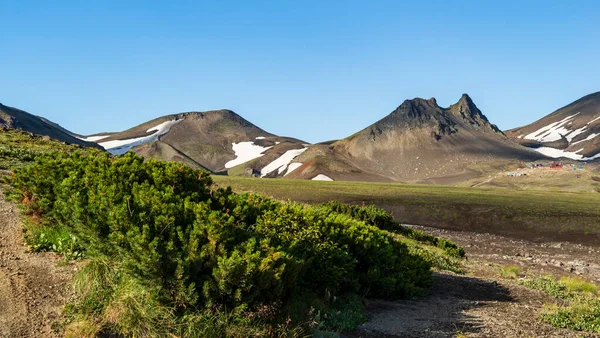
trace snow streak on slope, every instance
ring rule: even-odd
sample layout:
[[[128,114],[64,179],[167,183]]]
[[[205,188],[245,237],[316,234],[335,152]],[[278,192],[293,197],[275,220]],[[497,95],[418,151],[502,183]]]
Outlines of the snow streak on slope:
[[[583,157],[583,155],[577,153],[583,150],[583,148],[578,150],[574,152],[570,152],[562,150],[549,147],[540,147],[535,149],[537,151],[547,156],[555,158],[563,157],[575,160],[586,161],[595,159],[600,157],[600,153],[597,154],[591,157]]]
[[[600,116],[595,118],[589,122],[588,121],[588,125],[598,120],[600,120]]]
[[[546,126],[541,128],[534,132],[529,134],[524,137],[526,139],[536,140],[540,142],[551,142],[560,140],[562,135],[564,136],[572,132],[563,126],[570,122],[573,118],[580,113],[575,114],[567,117],[560,121],[552,123]]]
[[[589,135],[584,139],[576,142],[573,142],[572,145],[573,145],[583,142],[588,141],[593,139],[597,136],[600,135],[600,134],[594,133],[593,133]]]
[[[600,119],[600,117],[596,117],[588,122],[580,128],[573,130],[568,129],[570,125],[572,125],[574,117],[580,113],[576,113],[557,122],[552,123],[533,132],[524,137],[526,139],[530,139],[542,142],[550,142],[557,141],[564,137],[568,143],[568,147],[581,143],[589,141],[593,139],[600,134],[596,133],[591,133],[581,140],[574,142],[572,142],[576,137],[591,131],[587,129],[591,124]],[[600,157],[600,153],[590,157],[584,157],[579,153],[584,150],[586,146],[582,144],[583,148],[573,152],[549,147],[531,148],[547,156],[558,158],[559,157],[564,157],[576,160],[591,160]]]
[[[303,165],[303,163],[292,163],[288,165],[287,171],[284,176],[286,176]]]
[[[324,174],[320,174],[316,176],[311,180],[320,181],[332,181],[334,180]]]
[[[112,136],[110,135],[104,135],[102,136],[90,136],[86,138],[84,137],[77,137],[78,139],[89,142],[96,142],[100,140]]]
[[[261,169],[261,178],[267,175],[275,170],[278,170],[278,174],[282,174],[288,167],[288,166],[292,160],[304,152],[308,148],[304,148],[300,149],[294,149],[286,151],[285,153],[278,158]]]
[[[251,141],[247,141],[249,142],[232,143],[232,149],[235,151],[236,159],[230,161],[225,164],[225,168],[229,169],[238,165],[259,157],[264,156],[263,152],[271,148],[272,147],[263,147],[255,144]]]
[[[178,120],[167,121],[162,123],[154,127],[150,128],[146,131],[147,133],[155,131],[153,134],[146,136],[136,138],[121,140],[117,140],[97,143],[104,148],[109,152],[114,155],[120,155],[125,153],[135,146],[156,141],[162,135],[166,134],[170,129],[174,125],[184,120],[182,119]]]

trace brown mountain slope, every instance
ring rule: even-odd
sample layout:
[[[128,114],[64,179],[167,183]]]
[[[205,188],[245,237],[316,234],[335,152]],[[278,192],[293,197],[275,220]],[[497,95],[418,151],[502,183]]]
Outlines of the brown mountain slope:
[[[263,156],[275,159],[281,155],[283,149],[302,148],[305,142],[296,139],[278,136],[267,132],[251,123],[229,109],[204,112],[193,112],[169,115],[149,121],[120,133],[104,134],[105,137],[98,140],[99,144],[114,154],[121,154],[130,150],[150,158],[159,158],[165,160],[180,161],[198,167],[202,167],[214,172],[221,172],[249,161],[254,160]],[[264,167],[269,163],[263,163]]]
[[[353,135],[329,145],[328,165],[318,164],[310,170],[303,168],[306,172],[323,174],[335,179],[349,179],[360,180],[368,176],[374,180],[418,181],[427,180],[443,183],[442,177],[460,181],[477,174],[471,167],[481,165],[500,165],[507,162],[528,161],[543,158],[542,155],[512,142],[494,125],[490,123],[466,93],[457,103],[447,108],[440,107],[434,99],[427,100],[418,98],[406,101],[390,114],[372,125]],[[318,155],[309,150],[297,159],[306,164],[318,159]],[[331,170],[331,162],[336,162],[336,170]]]
[[[600,91],[586,96],[566,106],[561,108],[537,121],[525,126],[506,131],[507,135],[523,145],[534,148],[543,153],[553,157],[566,157],[577,160],[600,158]]]
[[[0,104],[0,128],[18,129],[30,132],[35,134],[44,135],[60,141],[72,144],[76,144],[87,147],[94,147],[99,148],[95,143],[87,142],[76,137],[76,134],[74,134],[55,123],[41,117],[36,116],[18,109]]]

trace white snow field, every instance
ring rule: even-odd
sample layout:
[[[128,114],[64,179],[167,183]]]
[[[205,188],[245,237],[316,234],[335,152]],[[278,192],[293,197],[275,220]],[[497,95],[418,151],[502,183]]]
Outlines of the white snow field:
[[[90,136],[86,138],[82,137],[76,137],[79,139],[85,141],[91,142],[95,142],[108,137],[112,135],[104,135],[102,136]]]
[[[570,146],[591,140],[600,135],[596,133],[592,133],[584,139],[571,143],[574,138],[579,135],[586,132],[589,125],[600,119],[600,117],[595,118],[579,129],[571,130],[565,128],[573,123],[572,119],[580,113],[575,114],[567,117],[560,121],[552,123],[546,126],[541,128],[534,132],[529,134],[524,137],[526,139],[536,140],[542,142],[551,142],[560,140],[563,135],[568,141]],[[532,149],[548,156],[556,158],[561,157],[565,157],[570,159],[583,161],[592,160],[596,158],[600,158],[600,153],[596,154],[591,157],[583,157],[583,155],[579,154],[584,148],[578,150],[573,152],[547,147],[541,147]]]
[[[334,181],[334,180],[327,176],[323,174],[319,174],[312,179],[312,180],[319,181]]]
[[[303,163],[295,162],[297,163],[291,163],[288,165],[287,172],[283,175],[286,176],[297,169],[303,165]]]
[[[287,151],[278,158],[261,169],[261,178],[278,169],[278,174],[282,174],[284,171],[288,169],[288,166],[292,160],[308,149],[306,147],[301,149],[293,149]]]
[[[255,144],[251,140],[246,142],[232,143],[232,149],[234,150],[236,157],[235,159],[230,161],[225,164],[225,168],[229,169],[238,165],[259,157],[264,156],[263,152],[271,148],[272,147],[263,147]]]
[[[534,132],[529,134],[524,137],[526,139],[536,140],[540,142],[551,142],[556,141],[561,139],[561,135],[566,135],[573,132],[563,127],[563,126],[570,122],[571,120],[580,113],[575,114],[567,117],[560,121],[552,123],[546,126],[541,128]]]
[[[577,153],[583,150],[583,148],[578,150],[574,152],[570,152],[562,150],[549,147],[540,147],[533,149],[547,156],[555,158],[563,157],[575,160],[586,161],[595,159],[600,157],[600,153],[597,154],[591,157],[583,157],[583,155]]]
[[[169,131],[172,126],[184,120],[180,119],[178,120],[173,120],[164,122],[154,127],[150,128],[146,131],[148,133],[156,130],[153,134],[146,136],[136,138],[121,140],[117,140],[97,143],[105,149],[110,153],[114,155],[120,155],[124,154],[128,151],[135,146],[151,142],[158,140],[158,137],[165,134]]]

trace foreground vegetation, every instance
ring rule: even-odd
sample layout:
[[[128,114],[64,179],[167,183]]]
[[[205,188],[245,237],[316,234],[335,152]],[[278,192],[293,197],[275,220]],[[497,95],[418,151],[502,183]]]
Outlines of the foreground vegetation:
[[[569,278],[565,277],[557,279],[549,275],[544,275],[522,281],[523,285],[540,290],[555,298],[560,301],[554,304],[550,304],[546,305],[540,314],[540,318],[544,321],[558,327],[571,329],[581,331],[587,331],[596,333],[600,333],[600,298],[598,298],[597,289],[596,285],[576,277]]]
[[[373,204],[391,213],[404,223],[480,232],[487,232],[528,239],[565,240],[596,244],[600,235],[600,193],[577,193],[554,191],[518,191],[494,188],[471,188],[447,186],[382,183],[352,182],[327,182],[281,179],[260,179],[240,177],[214,176],[214,180],[218,185],[231,186],[237,191],[249,191],[265,194],[280,199],[287,199],[304,203],[321,203],[334,200],[355,205]]]
[[[388,214],[381,209],[330,203],[311,206],[289,202],[285,203],[255,194],[236,194],[229,188],[215,188],[208,174],[180,164],[145,160],[130,153],[117,158],[90,149],[87,154],[56,152],[49,155],[36,154],[34,164],[15,166],[14,174],[7,177],[9,197],[20,204],[27,216],[27,240],[33,250],[51,250],[64,254],[67,259],[83,258],[85,263],[75,276],[74,285],[79,299],[66,307],[69,317],[63,325],[67,336],[95,336],[99,334],[128,336],[227,337],[300,336],[351,329],[364,320],[361,297],[410,298],[423,294],[431,283],[431,268],[459,271],[463,250],[452,243],[401,226]]]
[[[542,310],[539,314],[541,320],[556,327],[565,328],[580,331],[586,331],[596,333],[600,333],[600,300],[597,286],[593,283],[587,281],[579,277],[564,277],[556,278],[555,276],[547,274],[528,277],[518,266],[503,266],[498,270],[501,276],[508,279],[519,279],[518,283],[524,286],[541,291],[555,299],[555,301],[549,304],[545,304]]]
[[[81,146],[77,145],[71,145],[51,139],[48,137],[42,136],[19,130],[9,129],[0,129],[0,170],[9,170],[27,165],[33,162],[37,156],[50,154],[58,152],[61,153],[67,153],[78,150],[83,150]]]

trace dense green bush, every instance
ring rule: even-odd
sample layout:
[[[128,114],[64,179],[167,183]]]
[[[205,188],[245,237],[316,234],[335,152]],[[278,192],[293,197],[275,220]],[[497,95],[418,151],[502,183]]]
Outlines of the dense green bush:
[[[444,251],[449,255],[455,257],[464,257],[465,253],[463,248],[448,240],[430,235],[425,233],[402,225],[395,220],[392,215],[388,213],[383,209],[371,205],[367,206],[361,206],[344,204],[336,201],[332,201],[321,205],[322,207],[337,213],[345,214],[355,219],[361,220],[367,224],[375,226],[381,229],[397,233],[420,242],[436,246]]]
[[[356,294],[390,298],[411,297],[420,293],[431,281],[430,264],[382,229],[396,226],[391,216],[380,209],[347,207],[333,204],[313,207],[292,203],[283,203],[253,194],[235,194],[229,189],[212,189],[212,181],[207,173],[192,169],[182,164],[145,160],[131,153],[116,158],[100,153],[39,157],[33,165],[18,169],[9,179],[12,198],[22,202],[27,213],[36,215],[42,222],[37,226],[52,229],[67,229],[78,250],[94,260],[119,261],[114,290],[103,290],[99,301],[106,304],[95,309],[97,315],[118,304],[133,311],[125,297],[122,303],[115,303],[122,295],[145,298],[170,309],[179,318],[218,307],[251,312],[266,307],[275,307],[281,319],[294,299],[305,294],[336,296]],[[117,331],[127,333],[126,328],[116,325]]]

